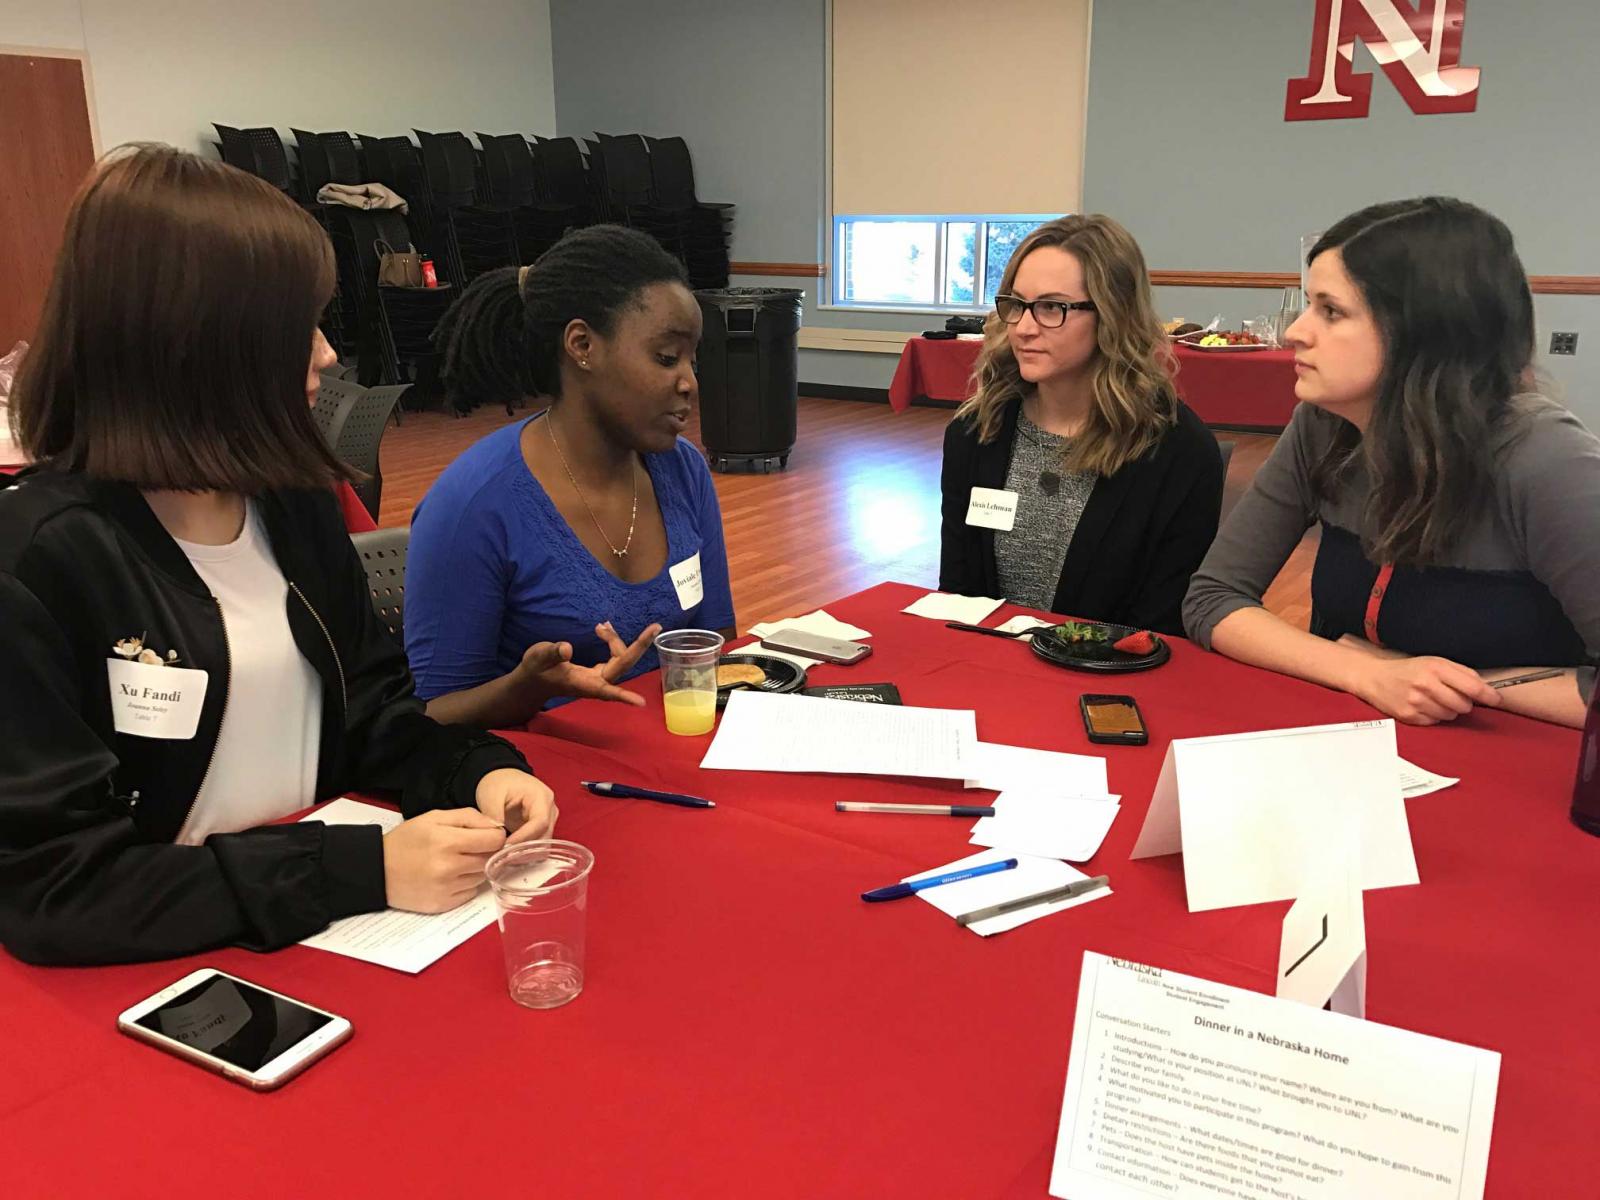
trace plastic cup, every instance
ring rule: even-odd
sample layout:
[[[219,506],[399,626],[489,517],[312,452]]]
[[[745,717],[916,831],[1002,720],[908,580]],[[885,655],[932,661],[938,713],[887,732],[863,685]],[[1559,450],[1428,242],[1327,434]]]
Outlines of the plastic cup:
[[[692,736],[710,733],[714,726],[716,715],[716,668],[725,641],[721,635],[709,630],[685,629],[663,632],[653,640],[659,659],[663,691],[663,705],[666,727],[673,734]]]
[[[484,869],[495,895],[509,995],[515,1002],[528,1008],[545,1009],[562,1006],[580,995],[584,977],[587,886],[594,859],[591,851],[571,841],[544,839],[508,845],[491,858]]]

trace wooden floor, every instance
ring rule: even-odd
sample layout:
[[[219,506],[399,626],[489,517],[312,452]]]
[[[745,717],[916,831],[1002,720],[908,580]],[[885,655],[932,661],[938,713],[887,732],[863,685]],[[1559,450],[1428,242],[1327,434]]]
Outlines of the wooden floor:
[[[786,471],[769,475],[720,473],[714,476],[722,508],[738,628],[815,609],[832,599],[890,579],[934,588],[938,576],[941,445],[949,410],[916,407],[898,415],[882,403],[801,398],[797,444]],[[483,408],[463,419],[437,413],[406,414],[403,425],[389,428],[382,445],[383,490],[380,525],[403,525],[440,470],[477,439],[527,412],[508,418],[503,410]],[[1307,539],[1267,595],[1269,608],[1304,627],[1309,617],[1309,571],[1314,545]],[[1276,440],[1271,436],[1225,434],[1236,443],[1223,500],[1225,513],[1244,490]],[[699,441],[697,419],[684,436]]]

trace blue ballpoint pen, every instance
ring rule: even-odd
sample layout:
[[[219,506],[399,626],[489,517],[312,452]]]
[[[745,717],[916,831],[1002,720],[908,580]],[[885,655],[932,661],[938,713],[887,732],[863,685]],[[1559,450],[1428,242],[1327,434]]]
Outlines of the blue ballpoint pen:
[[[685,807],[700,808],[716,808],[715,802],[698,797],[682,794],[659,791],[636,786],[607,782],[582,781],[582,786],[593,794],[619,798],[634,798],[651,800]]]
[[[1018,859],[1012,858],[962,870],[873,889],[861,894],[862,900],[870,902],[892,900],[912,895],[922,890],[945,884],[957,882],[1018,867]]]

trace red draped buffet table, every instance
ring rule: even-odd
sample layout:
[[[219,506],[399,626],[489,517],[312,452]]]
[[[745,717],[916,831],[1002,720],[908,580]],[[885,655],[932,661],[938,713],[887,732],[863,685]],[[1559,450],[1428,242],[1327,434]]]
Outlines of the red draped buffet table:
[[[1081,732],[1076,697],[1107,682],[1043,664],[1025,646],[967,634],[898,611],[921,590],[888,583],[828,606],[833,615],[873,631],[874,655],[853,668],[816,667],[812,682],[896,682],[908,704],[976,708],[982,739],[1109,756],[1110,781],[1125,807],[1088,872],[1110,874],[1115,895],[983,941],[919,901],[864,906],[858,892],[969,854],[967,820],[835,813],[836,798],[923,801],[960,794],[956,785],[842,777],[699,771],[707,739],[666,735],[654,675],[635,680],[646,709],[578,702],[538,719],[538,733],[513,735],[561,798],[561,833],[593,849],[587,990],[565,1009],[531,1013],[508,1000],[493,927],[415,977],[299,946],[267,956],[226,949],[180,962],[86,969],[32,968],[0,954],[0,1192],[10,1200],[39,1197],[543,1197],[1045,1197],[1083,952],[1090,949],[1261,991],[1272,988],[1285,903],[1189,914],[1179,858],[1128,860],[1169,738],[1371,717],[1359,701],[1175,644],[1169,665],[1116,683],[1137,696],[1153,735],[1148,747],[1091,748]],[[1592,1196],[1600,1175],[1600,959],[1589,940],[1600,916],[1600,844],[1567,821],[1578,734],[1507,715],[1482,712],[1450,727],[1399,729],[1400,752],[1426,767],[1462,778],[1458,787],[1407,802],[1422,885],[1366,893],[1370,1019],[1504,1053],[1487,1188],[1492,1197]],[[208,963],[349,1016],[357,1036],[280,1092],[259,1096],[118,1035],[113,1018],[125,1005]],[[718,801],[714,812],[588,796],[579,779],[609,778],[701,794]]]
[[[1206,351],[1180,345],[1174,347],[1178,362],[1177,386],[1185,402],[1209,425],[1277,431],[1286,425],[1295,405],[1293,355],[1290,350],[1232,351]],[[916,336],[907,341],[888,393],[892,407],[901,412],[918,398],[946,401],[963,401],[970,393],[971,374],[982,344],[979,340],[933,340]]]

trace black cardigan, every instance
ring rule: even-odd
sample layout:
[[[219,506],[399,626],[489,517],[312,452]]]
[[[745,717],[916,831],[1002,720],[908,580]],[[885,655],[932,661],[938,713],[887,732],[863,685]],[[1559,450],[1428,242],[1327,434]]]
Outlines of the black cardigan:
[[[382,842],[377,827],[290,823],[210,836],[202,847],[173,844],[210,766],[227,698],[231,658],[218,604],[136,489],[43,469],[0,491],[0,626],[6,633],[6,665],[0,702],[0,944],[25,961],[93,963],[173,957],[234,943],[265,951],[302,939],[341,917],[385,906]],[[257,499],[272,551],[290,587],[285,610],[296,646],[318,673],[324,697],[315,797],[320,801],[352,789],[393,789],[407,818],[432,809],[473,806],[477,781],[491,769],[527,766],[510,744],[479,731],[439,725],[425,717],[402,652],[374,615],[365,576],[330,491],[265,493]],[[137,737],[114,730],[106,664],[113,642],[132,635],[210,675],[196,735],[185,742]]]
[[[1191,410],[1179,403],[1177,420],[1152,451],[1111,476],[1097,478],[1070,544],[1052,606],[1054,612],[1079,618],[1105,620],[1182,636],[1181,606],[1189,581],[1210,546],[1218,529],[1224,471],[1215,437]],[[972,487],[1004,488],[1014,443],[1021,404],[1017,400],[1005,408],[1001,429],[992,441],[980,444],[973,420],[953,420],[944,433],[940,589],[958,594],[1000,596],[993,530],[965,524]]]

